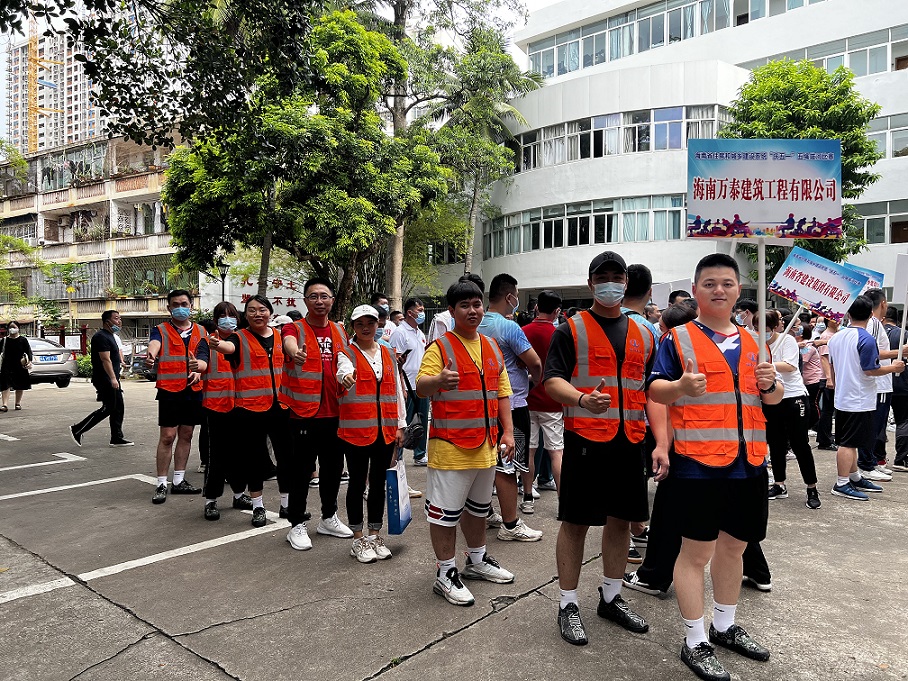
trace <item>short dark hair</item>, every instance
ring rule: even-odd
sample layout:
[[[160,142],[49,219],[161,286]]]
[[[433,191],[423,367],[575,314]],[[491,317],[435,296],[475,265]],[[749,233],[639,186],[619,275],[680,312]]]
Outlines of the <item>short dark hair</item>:
[[[683,290],[675,290],[670,293],[668,299],[669,305],[676,304],[679,297],[688,298],[692,298],[691,294],[687,291]]]
[[[625,293],[625,298],[638,299],[648,294],[652,287],[652,274],[648,267],[642,264],[632,264],[627,267],[627,281]]]
[[[740,298],[736,303],[733,310],[741,310],[749,312],[756,315],[759,309],[758,303],[755,300],[748,298]]]
[[[294,321],[300,321],[303,317],[302,313],[296,309],[288,311],[287,315],[290,319]]]
[[[884,317],[898,325],[900,318],[899,310],[893,306],[889,306]]]
[[[305,296],[309,288],[315,285],[322,285],[328,288],[332,295],[335,295],[335,289],[332,283],[327,278],[321,277],[314,277],[309,279],[305,282],[303,291]]]
[[[662,312],[662,321],[666,327],[670,329],[680,325],[685,324],[696,319],[697,313],[695,309],[687,305],[678,303],[667,306]]]
[[[811,324],[807,324],[802,327],[803,328],[802,335],[802,340],[807,341],[812,340],[814,326]]]
[[[482,299],[484,293],[476,284],[469,280],[464,281],[462,277],[459,281],[451,285],[445,294],[446,301],[449,307],[454,308],[459,302],[476,298]]]
[[[191,304],[193,298],[191,293],[187,290],[183,289],[174,289],[169,292],[167,296],[167,301],[169,305],[174,297],[187,296]]]
[[[861,294],[870,300],[875,310],[886,298],[885,293],[879,288],[869,288]]]
[[[539,294],[537,302],[538,310],[544,314],[553,314],[558,308],[562,306],[562,298],[558,293],[552,290],[544,290]]]
[[[380,306],[376,308],[377,310],[379,319],[387,319],[389,315],[388,310],[387,312],[384,308]]]
[[[420,299],[416,298],[410,298],[405,301],[404,306],[404,312],[407,312],[411,309],[423,305],[423,303]]]
[[[246,304],[244,310],[244,315],[245,317],[247,312],[249,303],[254,301],[259,303],[263,305],[273,314],[273,307],[270,301],[264,296],[257,294],[247,299]]]
[[[735,259],[726,254],[720,253],[714,253],[706,256],[701,259],[696,266],[694,282],[697,283],[703,269],[715,267],[726,267],[732,269],[735,273],[736,279],[740,280],[740,273],[738,265]]]
[[[869,319],[872,314],[874,305],[872,299],[863,294],[857,297],[849,308],[848,313],[852,320],[857,321],[865,321]]]
[[[395,315],[403,315],[403,312],[399,310],[393,310],[389,312],[389,318],[394,316]]]
[[[810,324],[815,314],[808,311],[799,313],[798,317],[803,324]]]
[[[222,301],[215,306],[212,312],[212,319],[216,321],[222,317],[230,317],[239,318],[238,310],[234,304],[228,301]]]
[[[382,292],[374,292],[370,298],[370,305],[374,306],[379,300],[384,299],[388,300],[388,296]]]
[[[464,281],[473,283],[479,288],[482,293],[485,293],[486,288],[484,280],[478,275],[474,273],[468,273],[459,277],[459,281]]]
[[[518,281],[514,277],[506,273],[500,273],[493,278],[489,289],[489,302],[497,302],[508,295],[516,293]]]
[[[111,309],[103,312],[101,318],[102,322],[106,322],[110,320],[114,314],[116,314],[119,312],[115,309]]]

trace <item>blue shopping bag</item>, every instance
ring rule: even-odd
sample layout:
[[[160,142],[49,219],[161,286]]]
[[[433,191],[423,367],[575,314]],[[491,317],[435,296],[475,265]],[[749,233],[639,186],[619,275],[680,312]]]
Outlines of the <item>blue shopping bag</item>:
[[[388,533],[393,536],[402,534],[412,519],[412,513],[403,455],[403,451],[399,449],[396,465],[386,471],[387,486],[388,526]]]

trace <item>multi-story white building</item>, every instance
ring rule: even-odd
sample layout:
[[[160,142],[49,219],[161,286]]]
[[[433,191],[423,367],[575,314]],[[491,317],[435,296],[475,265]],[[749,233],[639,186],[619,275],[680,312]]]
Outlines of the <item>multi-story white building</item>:
[[[728,119],[727,107],[756,66],[777,58],[808,59],[830,71],[844,65],[855,72],[857,88],[865,97],[882,105],[882,114],[873,122],[872,133],[886,157],[873,169],[883,176],[857,202],[870,248],[850,261],[882,271],[891,287],[896,253],[907,251],[908,235],[908,3],[885,0],[665,0],[651,2],[566,0],[533,13],[514,41],[528,56],[527,64],[547,77],[545,86],[514,102],[529,124],[517,129],[518,174],[494,189],[493,201],[501,210],[501,217],[487,222],[476,238],[476,254],[485,280],[503,271],[517,276],[524,294],[554,287],[568,300],[588,299],[586,267],[595,254],[610,247],[623,255],[627,262],[648,264],[657,283],[691,278],[697,260],[710,251],[732,251],[732,243],[685,240],[686,148],[688,138],[713,137]],[[752,269],[741,257],[742,272]]]

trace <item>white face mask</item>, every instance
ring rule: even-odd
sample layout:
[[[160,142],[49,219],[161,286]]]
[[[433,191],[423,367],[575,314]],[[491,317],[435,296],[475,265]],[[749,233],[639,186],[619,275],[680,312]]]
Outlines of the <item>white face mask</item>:
[[[16,336],[20,333],[19,332],[18,328],[12,327],[11,326],[8,330],[9,335],[12,336]]]
[[[826,325],[822,323],[818,323],[815,327],[814,332],[818,335],[823,333],[827,329]]]
[[[736,323],[741,326],[744,326],[746,322],[746,318],[745,318],[744,314],[738,314],[735,318]]]
[[[613,307],[619,304],[623,300],[625,292],[625,284],[618,282],[611,282],[607,283],[594,284],[594,297],[597,302],[606,307]]]

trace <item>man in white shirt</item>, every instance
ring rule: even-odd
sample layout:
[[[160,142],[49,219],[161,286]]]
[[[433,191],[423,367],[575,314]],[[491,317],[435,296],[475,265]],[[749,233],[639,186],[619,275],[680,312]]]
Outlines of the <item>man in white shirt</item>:
[[[391,337],[391,343],[396,351],[404,373],[414,391],[408,391],[407,404],[407,424],[411,421],[414,412],[419,413],[427,432],[429,399],[416,396],[415,389],[416,379],[425,351],[426,337],[419,327],[425,320],[424,304],[418,299],[410,298],[404,303],[404,318]],[[418,466],[426,466],[428,462],[425,439],[414,450],[414,464]]]

